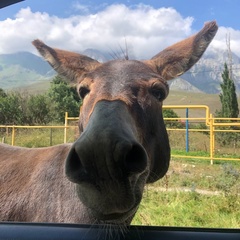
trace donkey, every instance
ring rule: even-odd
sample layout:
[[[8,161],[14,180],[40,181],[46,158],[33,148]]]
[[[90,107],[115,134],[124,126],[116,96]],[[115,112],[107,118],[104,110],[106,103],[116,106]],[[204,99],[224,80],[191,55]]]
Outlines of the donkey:
[[[84,224],[105,223],[124,225],[130,224],[137,210],[141,200],[145,184],[154,182],[163,177],[168,170],[170,158],[170,146],[162,115],[162,105],[169,92],[167,81],[181,75],[193,66],[200,58],[217,32],[218,26],[214,21],[206,23],[202,30],[196,34],[165,49],[149,60],[142,61],[130,60],[113,60],[105,63],[101,63],[86,56],[68,51],[51,48],[39,40],[34,40],[33,44],[53,68],[71,82],[76,83],[79,95],[83,103],[80,109],[79,124],[80,137],[72,144],[64,144],[51,147],[33,149],[9,146],[4,144],[0,144],[0,221],[55,222],[84,223]]]

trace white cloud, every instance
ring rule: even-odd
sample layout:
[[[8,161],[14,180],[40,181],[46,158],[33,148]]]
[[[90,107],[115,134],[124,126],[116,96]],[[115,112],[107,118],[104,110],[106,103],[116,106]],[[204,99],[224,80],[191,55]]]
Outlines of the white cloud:
[[[75,11],[79,11],[77,12],[83,13],[85,14],[90,12],[90,6],[82,4],[78,2],[74,2],[72,6],[72,9]]]
[[[85,11],[85,15],[79,15],[66,18],[60,18],[55,16],[51,16],[47,13],[41,12],[32,12],[30,8],[21,9],[14,19],[7,19],[0,22],[1,35],[0,42],[0,53],[9,53],[19,51],[27,51],[36,52],[31,44],[32,40],[38,38],[51,46],[74,51],[82,51],[88,48],[94,48],[108,52],[119,50],[119,45],[124,48],[125,38],[131,55],[138,59],[150,58],[165,47],[191,35],[193,31],[191,27],[194,19],[191,17],[183,18],[174,8],[163,8],[155,9],[152,7],[141,4],[131,8],[121,4],[115,4],[107,7],[95,14],[86,14],[87,6],[78,5],[81,11]],[[214,41],[213,45],[218,47],[218,45],[223,46],[225,42],[224,28],[220,28],[217,39]],[[236,48],[239,37],[239,32],[232,29],[231,35],[231,39],[237,42],[232,45],[232,51]]]
[[[150,57],[154,55],[164,47],[185,37],[191,33],[192,18],[182,18],[180,14],[175,10],[171,8],[163,8],[157,9],[144,5],[139,5],[134,8],[129,8],[124,5],[112,5],[95,14],[73,16],[68,18],[59,18],[46,13],[36,12],[32,12],[30,8],[21,9],[14,19],[8,19],[0,22],[0,27],[2,34],[0,41],[0,53],[9,53],[19,51],[35,51],[30,42],[34,39],[38,38],[55,47],[77,51],[82,51],[88,48],[95,48],[111,52],[111,49],[115,50],[119,50],[119,45],[124,46],[125,38],[134,57],[139,58]]]
[[[240,30],[236,30],[232,28],[220,27],[212,43],[210,48],[225,50],[227,50],[226,38],[229,33],[230,36],[230,43],[231,51],[238,55],[240,58]]]

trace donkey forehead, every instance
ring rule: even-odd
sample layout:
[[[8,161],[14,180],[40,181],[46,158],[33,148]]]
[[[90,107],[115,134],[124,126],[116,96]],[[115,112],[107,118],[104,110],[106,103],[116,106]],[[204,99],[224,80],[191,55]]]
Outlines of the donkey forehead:
[[[112,60],[103,64],[92,72],[87,75],[87,77],[91,79],[94,83],[94,81],[99,82],[99,81],[104,82],[109,85],[110,84],[111,85],[115,83],[119,84],[123,83],[126,84],[130,84],[135,82],[139,80],[144,81],[148,81],[153,78],[162,79],[159,74],[155,72],[148,66],[142,62],[141,61],[133,60]]]

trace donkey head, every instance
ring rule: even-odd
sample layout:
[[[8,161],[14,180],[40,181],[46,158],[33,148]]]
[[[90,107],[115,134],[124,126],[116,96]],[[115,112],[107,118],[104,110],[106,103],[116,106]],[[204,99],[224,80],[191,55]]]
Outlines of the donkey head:
[[[200,32],[160,52],[150,60],[143,61],[127,60],[113,60],[105,63],[101,63],[86,56],[79,54],[52,48],[37,40],[33,41],[34,45],[55,70],[69,80],[78,84],[77,88],[83,103],[80,109],[79,123],[80,137],[73,145],[66,160],[65,170],[68,179],[76,184],[76,190],[81,201],[98,220],[123,223],[130,222],[138,207],[142,197],[144,185],[155,181],[164,176],[168,169],[170,157],[170,150],[168,138],[162,115],[162,103],[168,94],[168,86],[166,81],[174,78],[184,73],[198,61],[213,38],[217,30],[216,22],[208,22]]]

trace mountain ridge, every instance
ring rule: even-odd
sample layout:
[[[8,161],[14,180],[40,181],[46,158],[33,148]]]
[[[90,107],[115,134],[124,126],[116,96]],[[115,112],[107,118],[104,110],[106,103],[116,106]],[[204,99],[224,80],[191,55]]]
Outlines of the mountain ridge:
[[[43,83],[45,81],[49,82],[57,73],[50,67],[48,63],[38,56],[28,52],[17,52],[19,53],[7,54],[0,54],[0,89],[9,90],[19,88],[26,88],[31,85]],[[220,84],[222,81],[221,75],[223,70],[224,64],[228,58],[227,51],[222,50],[222,51],[211,49],[205,53],[201,59],[187,72],[180,77],[174,80],[169,82],[170,89],[184,91],[196,92],[197,93],[201,92],[215,94],[220,92]],[[236,91],[240,93],[240,58],[232,52],[233,65],[232,65],[234,80],[236,87]],[[95,49],[87,49],[81,53],[102,62],[111,60],[111,55]]]

